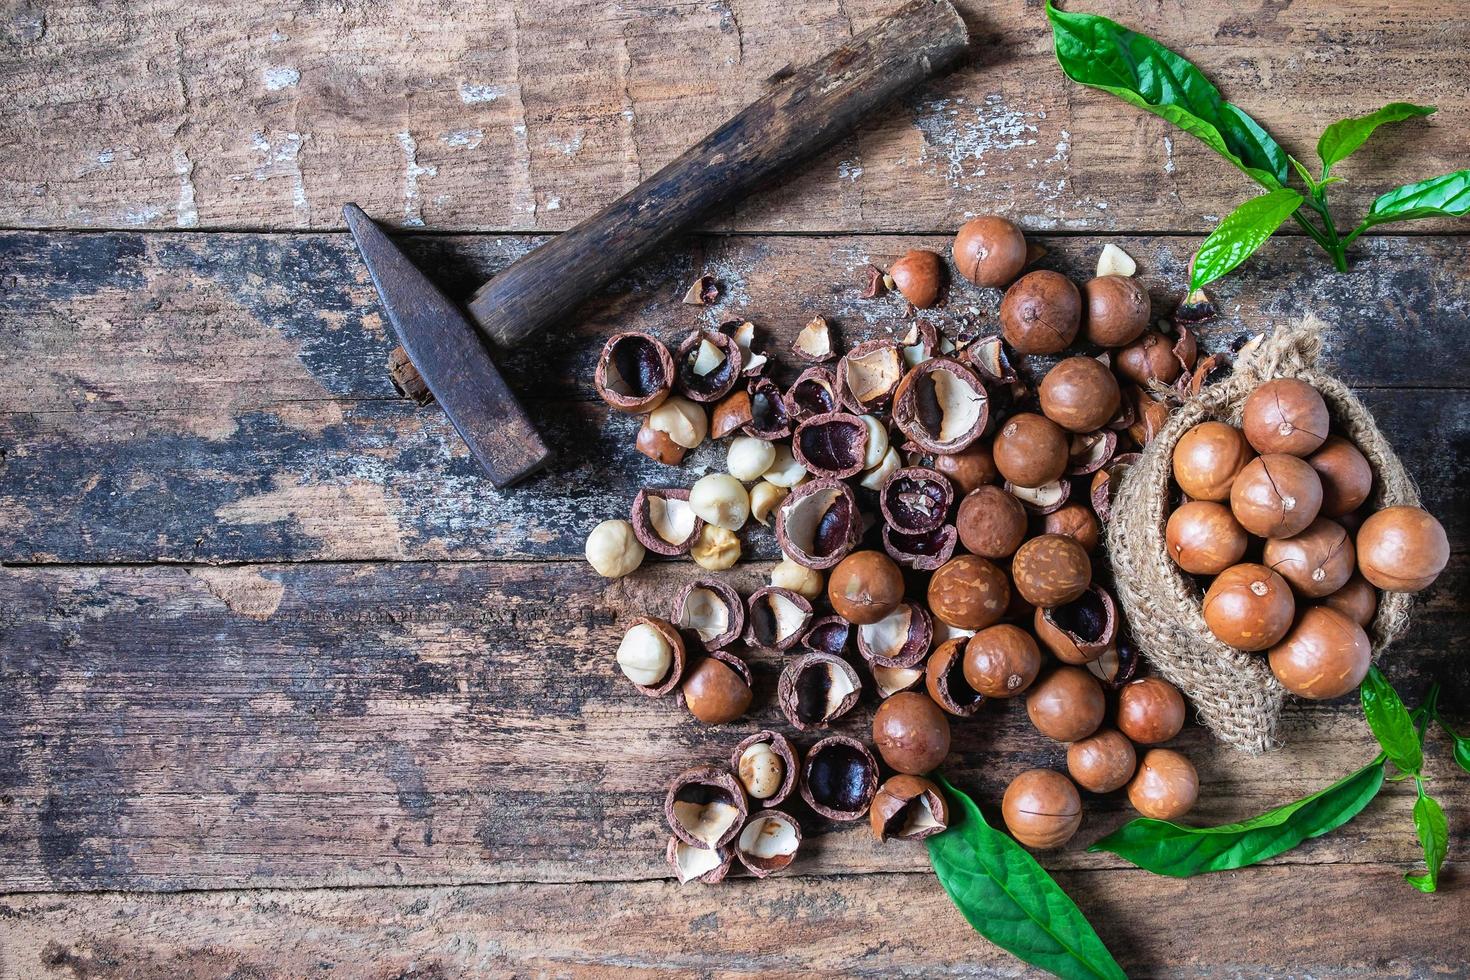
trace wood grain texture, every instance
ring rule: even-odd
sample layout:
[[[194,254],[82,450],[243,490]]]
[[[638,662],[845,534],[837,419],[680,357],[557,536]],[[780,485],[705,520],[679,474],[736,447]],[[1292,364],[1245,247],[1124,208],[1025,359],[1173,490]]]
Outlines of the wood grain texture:
[[[596,977],[902,976],[1010,977],[1039,975],[972,933],[930,874],[896,874],[838,878],[777,878],[681,888],[670,883],[484,886],[285,892],[262,890],[164,896],[96,895],[0,898],[0,975],[3,979],[163,976],[184,980],[225,975],[256,978],[537,976]],[[1407,901],[1393,865],[1271,868],[1182,882],[1134,872],[1066,872],[1058,880],[1091,913],[1099,934],[1132,976],[1300,975],[1308,962],[1313,977],[1459,976],[1470,953],[1470,940],[1456,894]],[[1322,923],[1371,921],[1375,928],[1343,927],[1324,943]]]
[[[636,615],[662,615],[693,569],[668,563],[611,584],[576,564],[385,563],[7,569],[0,580],[0,891],[414,884],[508,881],[626,880],[664,877],[662,795],[669,777],[693,763],[723,760],[742,737],[765,726],[790,731],[773,702],[782,654],[752,652],[757,705],[749,717],[715,729],[693,723],[676,695],[654,700],[636,693],[612,663],[618,639]],[[1294,707],[1282,722],[1288,749],[1251,760],[1221,747],[1193,726],[1178,741],[1200,766],[1205,793],[1192,817],[1210,822],[1240,818],[1306,794],[1369,760],[1376,749],[1352,699],[1340,704]],[[1470,666],[1459,650],[1470,565],[1458,556],[1385,666],[1412,703],[1438,678],[1450,716],[1470,722]],[[1012,776],[1028,767],[1063,765],[1064,749],[1036,734],[1020,705],[995,703],[974,720],[958,721],[947,773],[993,805]],[[1411,788],[1396,783],[1348,828],[1284,855],[1277,863],[1413,865],[1420,858],[1410,827]],[[803,875],[914,871],[928,866],[923,848],[874,843],[865,823],[836,828],[803,811],[809,839],[794,869]],[[1129,816],[1127,803],[1115,795],[1088,800],[1088,821],[1071,847],[1043,858],[1052,868],[1117,868],[1118,859],[1082,850]],[[1452,814],[1470,810],[1470,781],[1453,771],[1444,737],[1429,743],[1436,793]],[[872,693],[834,729],[866,738],[875,701]],[[764,581],[768,565],[748,565],[723,577],[746,594]],[[1455,819],[1452,855],[1470,846],[1470,826]]]
[[[354,199],[377,218],[446,229],[535,231],[567,228],[639,182],[763,92],[769,75],[832,49],[895,8],[898,0],[721,0],[710,4],[543,0],[491,4],[410,0],[375,5],[199,2],[184,11],[164,0],[119,4],[24,0],[0,26],[7,55],[0,64],[0,225],[37,227],[341,228],[340,204]],[[961,7],[979,44],[972,64],[872,119],[830,153],[739,209],[720,227],[760,230],[906,231],[954,228],[969,214],[1004,210],[1034,230],[1206,230],[1255,188],[1191,137],[1104,94],[1070,84],[1056,67],[1040,3],[989,4],[970,0]],[[1398,99],[1440,105],[1438,117],[1387,131],[1339,169],[1351,181],[1332,190],[1347,226],[1387,187],[1465,167],[1463,135],[1470,123],[1470,16],[1460,7],[1422,0],[1333,2],[1229,0],[1180,8],[1134,0],[1087,3],[1185,53],[1304,161],[1327,123]]]
[[[0,515],[11,533],[0,539],[0,561],[225,561],[576,556],[595,522],[625,512],[639,486],[690,484],[705,468],[723,466],[722,449],[708,445],[679,468],[658,467],[631,449],[638,420],[605,411],[589,384],[602,339],[613,330],[638,325],[675,344],[688,330],[734,317],[751,317],[789,375],[798,362],[784,350],[813,312],[829,316],[845,345],[907,327],[906,308],[898,299],[860,300],[858,276],[868,261],[887,263],[913,245],[944,246],[943,239],[887,236],[835,238],[711,237],[694,239],[587,304],[570,332],[499,358],[500,370],[526,400],[560,460],[525,491],[496,494],[443,416],[397,396],[383,368],[392,343],[366,274],[345,236],[42,234],[0,235],[0,258],[10,285],[0,296],[0,335],[34,382],[0,390]],[[1470,240],[1408,237],[1370,241],[1370,256],[1344,276],[1321,273],[1300,241],[1275,242],[1218,293],[1224,315],[1204,329],[1206,343],[1217,346],[1310,309],[1335,323],[1326,357],[1370,402],[1460,548],[1470,519],[1460,475],[1470,469],[1469,368],[1447,352],[1470,331],[1470,289],[1460,271],[1470,263]],[[458,296],[535,243],[519,237],[410,239],[414,258]],[[1157,236],[1116,240],[1137,258],[1160,311],[1172,310],[1194,240]],[[959,283],[943,309],[924,314],[942,326],[964,320],[996,333],[997,294]],[[1042,238],[1047,264],[1083,279],[1103,244],[1095,238]],[[716,274],[724,290],[717,306],[697,310],[679,299],[697,269]],[[774,555],[768,532],[747,536],[754,554]],[[1409,389],[1429,371],[1434,388]]]

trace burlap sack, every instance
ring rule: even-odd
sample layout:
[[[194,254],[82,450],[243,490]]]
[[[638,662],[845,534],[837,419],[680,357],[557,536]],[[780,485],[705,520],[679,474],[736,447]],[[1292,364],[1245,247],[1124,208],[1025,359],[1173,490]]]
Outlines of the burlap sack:
[[[1377,475],[1371,506],[1419,505],[1418,491],[1367,408],[1338,379],[1316,368],[1325,324],[1311,315],[1299,326],[1279,327],[1237,362],[1231,377],[1202,391],[1178,409],[1120,482],[1107,528],[1107,541],[1117,594],[1134,637],[1153,668],[1187,694],[1201,721],[1224,743],[1254,755],[1280,745],[1276,729],[1285,693],[1269,670],[1265,655],[1232,649],[1212,636],[1203,619],[1200,588],[1168,558],[1165,542],[1172,451],[1182,434],[1201,421],[1218,418],[1238,425],[1245,399],[1259,383],[1273,378],[1298,377],[1319,389],[1332,413],[1334,430],[1355,442]],[[1377,614],[1369,629],[1375,659],[1408,625],[1411,596],[1401,593],[1381,593]]]

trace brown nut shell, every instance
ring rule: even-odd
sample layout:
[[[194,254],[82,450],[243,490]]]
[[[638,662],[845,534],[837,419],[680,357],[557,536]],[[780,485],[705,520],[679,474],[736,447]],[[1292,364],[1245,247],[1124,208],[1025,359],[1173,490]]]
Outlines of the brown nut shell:
[[[960,541],[967,550],[982,557],[994,559],[1009,557],[1020,545],[1027,534],[1027,519],[1026,510],[1017,498],[1000,487],[988,485],[972,490],[961,502],[957,513],[956,526]]]
[[[665,465],[676,466],[682,462],[687,450],[678,444],[665,432],[652,428],[646,418],[636,434],[635,446],[638,451],[654,461]]]
[[[874,836],[881,842],[893,839],[909,841],[921,840],[944,831],[948,825],[947,801],[937,785],[923,777],[900,773],[886,780],[878,790],[870,810],[870,823]]]
[[[1117,711],[1117,728],[1133,742],[1142,745],[1152,745],[1168,741],[1177,735],[1185,723],[1186,707],[1183,696],[1175,686],[1159,677],[1145,677],[1128,683],[1118,692]]]
[[[1254,458],[1255,453],[1239,429],[1220,421],[1208,420],[1193,427],[1182,435],[1172,453],[1172,472],[1175,480],[1186,494],[1195,500],[1228,502],[1235,477]]]
[[[1269,651],[1268,660],[1272,673],[1285,689],[1300,697],[1316,700],[1337,698],[1355,691],[1365,677],[1371,664],[1371,644],[1362,626],[1336,610],[1321,605],[1306,608],[1285,637]]]
[[[992,440],[992,452],[996,467],[1005,480],[1022,487],[1039,487],[1057,480],[1064,475],[1070,461],[1070,439],[1062,428],[1042,415],[1031,413],[1018,413],[1007,419]]]
[[[1074,781],[1084,789],[1094,793],[1112,792],[1125,786],[1133,776],[1136,769],[1136,753],[1133,743],[1117,730],[1104,728],[1088,737],[1071,743],[1067,751],[1068,771]]]
[[[979,711],[984,702],[984,697],[969,685],[964,674],[966,644],[969,638],[961,636],[943,642],[930,654],[926,666],[926,688],[932,700],[948,713],[960,717],[971,717]]]
[[[1116,691],[1134,678],[1140,669],[1141,659],[1136,646],[1126,634],[1118,637],[1113,646],[1104,652],[1102,656],[1085,664],[1087,669],[1107,690]]]
[[[680,392],[693,401],[703,403],[714,402],[728,394],[742,376],[743,352],[730,335],[714,330],[697,330],[684,339],[674,360],[676,385]],[[702,375],[695,371],[694,366],[704,341],[719,349],[724,358],[714,369]]]
[[[805,654],[788,663],[783,670],[778,685],[777,701],[787,720],[799,731],[827,727],[831,722],[849,712],[858,702],[862,687],[858,674],[845,660],[830,654],[813,652]]]
[[[893,612],[876,623],[858,626],[857,643],[860,654],[873,666],[907,668],[918,666],[929,652],[933,637],[933,628],[929,613],[918,603],[911,600],[903,600]]]
[[[675,374],[672,356],[664,344],[649,334],[636,331],[615,333],[604,345],[594,372],[594,384],[599,395],[610,407],[623,412],[638,414],[649,412],[658,407],[671,393]]]
[[[914,534],[898,531],[886,524],[882,529],[881,536],[885,552],[900,566],[922,571],[934,571],[949,561],[953,555],[958,538],[954,526],[945,524],[931,531]]]
[[[676,836],[670,836],[666,846],[666,861],[673,870],[680,885],[696,881],[708,884],[719,883],[725,879],[731,867],[735,850],[728,846],[715,849],[700,848],[687,844]]]
[[[1307,461],[1318,474],[1323,489],[1322,516],[1337,518],[1354,511],[1364,503],[1371,494],[1374,478],[1371,466],[1357,447],[1341,436],[1329,435],[1320,448],[1307,457]]]
[[[990,336],[977,339],[963,350],[964,357],[984,380],[999,385],[1010,385],[1018,380],[1018,375],[1005,349],[1002,337]]]
[[[903,377],[906,366],[899,346],[891,340],[880,338],[862,343],[852,349],[837,364],[836,377],[840,401],[857,414],[863,414],[884,408],[888,405]]]
[[[1045,851],[1060,847],[1072,838],[1081,825],[1082,817],[1081,801],[1077,789],[1066,776],[1048,769],[1032,769],[1017,775],[1007,787],[1002,800],[1002,816],[1008,830],[1016,841],[1029,848]]]
[[[740,777],[741,761],[746,751],[756,744],[768,744],[782,763],[782,779],[779,788],[771,796],[757,800],[764,808],[774,808],[784,803],[794,789],[799,777],[799,759],[795,748],[790,740],[783,734],[769,730],[762,730],[747,737],[738,743],[731,756],[730,771]]]
[[[818,316],[812,318],[798,334],[791,346],[792,353],[803,360],[813,363],[828,361],[836,356],[832,344],[832,334],[830,326],[824,317]]]
[[[1154,380],[1166,386],[1173,384],[1183,372],[1183,365],[1174,350],[1174,344],[1165,336],[1157,331],[1147,330],[1117,353],[1115,367],[1119,374],[1146,390]]]
[[[1004,485],[1004,489],[1015,497],[1029,513],[1045,516],[1055,512],[1065,506],[1070,499],[1072,483],[1068,480],[1060,479],[1038,487],[1019,486],[1007,481]]]
[[[1039,270],[1027,274],[1010,286],[1002,300],[1000,315],[1004,339],[1016,351],[1025,354],[1047,354],[1062,351],[1070,345],[1077,335],[1081,318],[1081,297],[1075,284],[1059,273],[1047,270]]]
[[[896,771],[913,775],[923,775],[938,767],[949,753],[951,739],[950,726],[944,711],[925,694],[911,691],[894,694],[879,705],[873,720],[873,742],[884,761]]]
[[[868,625],[876,623],[893,613],[903,600],[905,588],[902,572],[891,558],[876,550],[861,550],[849,555],[833,569],[828,578],[827,593],[834,612],[849,622],[858,625]]]
[[[1306,598],[1322,598],[1342,588],[1352,576],[1356,567],[1356,552],[1350,535],[1342,526],[1326,518],[1319,517],[1303,531],[1289,538],[1274,538],[1266,540],[1262,561],[1288,581],[1298,596]]]
[[[645,488],[637,494],[631,509],[630,519],[636,539],[649,551],[666,556],[687,555],[703,529],[705,522],[694,514],[688,505],[690,490],[678,488]]]
[[[751,817],[735,840],[733,846],[737,859],[755,878],[764,878],[789,866],[794,860],[803,838],[798,820],[785,813],[775,810],[766,810]]]
[[[1329,433],[1330,417],[1325,401],[1315,387],[1296,378],[1277,378],[1263,383],[1248,396],[1242,410],[1242,428],[1248,441],[1257,452],[1264,454],[1286,454],[1302,458],[1312,454],[1322,445]]]
[[[837,615],[827,615],[814,620],[803,637],[800,645],[802,649],[842,656],[851,653],[855,647],[855,633],[851,623]]]
[[[953,500],[953,488],[950,481],[934,470],[924,467],[907,467],[894,472],[885,483],[879,493],[879,506],[884,519],[889,526],[906,533],[916,534],[934,530],[944,523]]]
[[[784,439],[792,434],[792,423],[783,394],[775,383],[768,378],[761,377],[749,382],[748,389],[750,400],[751,418],[745,427],[746,434],[769,441]]]
[[[1005,572],[991,561],[975,555],[959,555],[934,572],[928,585],[927,598],[929,609],[936,618],[949,625],[960,629],[981,630],[1000,621],[1010,603],[1011,589]]]
[[[831,479],[815,479],[797,486],[778,506],[775,523],[778,543],[782,551],[794,561],[806,567],[821,570],[832,568],[848,555],[861,537],[861,515],[851,489],[846,483]]]
[[[1171,513],[1166,526],[1165,540],[1168,554],[1183,571],[1196,575],[1214,575],[1241,561],[1249,544],[1249,538],[1228,507],[1222,504],[1204,500],[1192,500],[1178,507]]]
[[[1155,748],[1147,751],[1139,761],[1137,771],[1127,788],[1128,800],[1141,815],[1158,820],[1175,820],[1189,812],[1197,801],[1199,788],[1197,771],[1187,757],[1175,750]]]
[[[1008,624],[998,624],[979,631],[966,642],[963,671],[967,684],[982,696],[1002,699],[1014,697],[1026,691],[1035,680],[1041,665],[1040,651],[1034,638],[1021,628]]]
[[[989,417],[989,397],[983,385],[973,372],[958,361],[944,357],[934,357],[907,371],[894,393],[892,416],[894,422],[905,435],[925,451],[942,454],[961,451],[975,442],[983,433]]]
[[[1202,613],[1207,626],[1222,643],[1250,652],[1264,650],[1274,645],[1286,634],[1295,616],[1295,601],[1289,585],[1279,574],[1260,564],[1244,563],[1227,568],[1215,578],[1206,593],[1202,605]]]
[[[638,625],[647,625],[658,631],[670,647],[671,661],[668,671],[658,683],[653,685],[644,685],[630,680],[639,691],[650,697],[661,697],[676,688],[683,679],[687,663],[686,646],[682,637],[676,628],[667,621],[653,617],[639,617],[630,624],[629,629]]]
[[[1118,443],[1118,435],[1116,431],[1104,428],[1093,432],[1074,434],[1070,437],[1068,462],[1066,475],[1071,476],[1089,475],[1098,471],[1108,464],[1116,454]]]
[[[671,622],[706,650],[725,648],[741,637],[745,625],[745,603],[734,589],[723,582],[711,579],[697,579],[685,585],[676,596]]]
[[[754,591],[747,600],[745,642],[751,646],[778,651],[784,651],[796,645],[805,634],[812,618],[812,605],[806,598],[792,590],[774,586],[767,586]]]
[[[840,403],[836,383],[832,371],[826,367],[814,366],[803,371],[788,389],[784,397],[786,412],[793,421],[799,422],[812,416],[827,414],[838,411]]]
[[[931,463],[932,468],[949,478],[960,494],[967,494],[984,485],[994,483],[999,476],[988,442],[977,441],[959,452],[935,455]]]
[[[1118,622],[1115,602],[1110,592],[1096,584],[1091,584],[1078,598],[1067,603],[1050,607],[1037,607],[1034,614],[1034,627],[1038,640],[1058,659],[1067,664],[1082,665],[1100,657],[1114,644]]]
[[[1365,628],[1371,623],[1376,612],[1378,599],[1376,589],[1356,571],[1344,586],[1321,600],[1322,605],[1335,609]]]
[[[748,389],[738,389],[731,392],[718,402],[711,413],[709,435],[711,439],[720,439],[741,430],[750,424],[753,418],[752,403]]]
[[[1124,453],[1117,455],[1103,468],[1094,473],[1090,488],[1090,501],[1100,520],[1107,521],[1111,511],[1112,500],[1123,477],[1129,468],[1141,458],[1139,453]]]
[[[925,680],[925,670],[921,667],[910,667],[906,668],[877,666],[869,664],[869,667],[875,690],[881,701],[900,692],[916,690],[921,687]]]
[[[1378,511],[1367,518],[1357,532],[1356,543],[1359,572],[1373,585],[1386,591],[1411,592],[1428,588],[1448,564],[1449,547],[1445,530],[1438,520],[1421,508],[1409,506],[1394,506]]]
[[[867,427],[858,417],[844,412],[834,412],[808,417],[798,425],[792,440],[792,454],[805,469],[817,476],[842,479],[855,475],[863,469],[868,437]]]
[[[931,251],[922,249],[911,249],[889,268],[888,275],[904,298],[915,308],[924,309],[931,307],[938,301],[945,281],[944,265],[939,255]]]
[[[1132,277],[1117,275],[1106,275],[1089,280],[1084,286],[1085,302],[1086,336],[1088,341],[1103,347],[1122,347],[1131,343],[1147,328],[1151,313],[1150,298],[1146,289]]]
[[[730,843],[739,832],[748,815],[748,803],[743,789],[734,775],[722,766],[703,764],[686,769],[671,780],[665,797],[664,810],[668,825],[676,838],[694,847],[709,849],[721,848]]]
[[[1101,539],[1101,526],[1094,512],[1087,506],[1074,502],[1068,502],[1050,514],[1045,515],[1042,526],[1043,533],[1064,535],[1075,540],[1090,553],[1096,551]]]
[[[813,810],[823,817],[838,821],[851,821],[859,819],[866,814],[876,794],[879,768],[871,752],[858,740],[842,735],[831,735],[810,746],[803,761],[800,788],[801,796]]]
[[[1024,542],[1012,559],[1011,576],[1016,589],[1026,601],[1035,606],[1047,607],[1064,605],[1081,597],[1091,583],[1092,574],[1091,561],[1085,548],[1072,538],[1056,534],[1044,534]]]
[[[1061,742],[1072,742],[1091,735],[1102,723],[1106,708],[1103,690],[1096,678],[1082,667],[1062,665],[1032,685],[1026,701],[1027,713],[1036,729],[1044,735]]]
[[[1106,365],[1091,356],[1073,356],[1062,360],[1049,370],[1040,384],[1038,392],[1042,413],[1061,427],[1075,433],[1088,433],[1102,428],[1117,412],[1121,404],[1121,394],[1116,378]]]
[[[959,230],[953,243],[952,254],[955,266],[962,276],[979,287],[1004,288],[1013,282],[1027,262],[1027,245],[1022,231],[1012,222],[1000,216],[987,215],[970,219]]]
[[[1261,537],[1290,537],[1306,529],[1318,515],[1322,498],[1321,482],[1313,468],[1298,457],[1282,454],[1268,454],[1254,459],[1241,470],[1232,484],[1230,501],[1232,514],[1247,531]]]
[[[695,718],[705,724],[714,725],[726,723],[742,716],[749,707],[752,699],[752,681],[749,666],[742,660],[725,650],[713,650],[686,673],[681,688],[687,708]]]

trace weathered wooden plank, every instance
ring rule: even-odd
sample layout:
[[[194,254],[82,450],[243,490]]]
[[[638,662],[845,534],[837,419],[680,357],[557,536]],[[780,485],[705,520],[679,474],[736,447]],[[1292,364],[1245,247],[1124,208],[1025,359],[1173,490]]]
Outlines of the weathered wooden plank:
[[[885,262],[916,243],[941,246],[935,238],[705,237],[614,287],[581,314],[573,335],[502,356],[503,371],[537,407],[561,462],[530,489],[497,496],[439,413],[397,399],[382,370],[391,342],[363,271],[344,236],[10,234],[0,240],[14,284],[0,298],[0,336],[33,383],[0,388],[0,514],[12,530],[0,548],[5,561],[266,560],[298,558],[546,557],[576,554],[590,524],[626,508],[640,485],[683,481],[721,458],[711,447],[679,471],[658,467],[631,451],[635,420],[584,404],[600,339],[613,329],[641,325],[673,341],[697,324],[745,315],[756,319],[771,349],[781,351],[813,312],[830,315],[847,344],[903,326],[904,304],[858,298],[858,273],[869,260]],[[1470,384],[1464,360],[1446,355],[1470,329],[1470,291],[1459,272],[1470,260],[1470,239],[1399,238],[1372,242],[1373,259],[1345,277],[1319,273],[1296,242],[1274,243],[1246,276],[1221,285],[1223,316],[1206,331],[1211,346],[1309,309],[1337,321],[1328,354],[1350,382],[1376,387],[1432,382],[1451,389]],[[1460,541],[1467,508],[1456,505],[1470,410],[1455,390],[1367,392],[1429,498]],[[413,239],[419,261],[461,294],[530,245],[529,238]],[[1193,239],[1120,239],[1139,260],[1162,309],[1173,304]],[[1096,258],[1098,239],[1044,239],[1050,263],[1081,277]],[[717,273],[726,288],[719,306],[700,311],[678,302],[695,266]],[[958,285],[939,319],[974,316],[993,331],[994,295]]]
[[[722,759],[742,736],[761,727],[789,729],[772,702],[781,656],[753,653],[758,710],[737,724],[711,729],[694,724],[675,697],[653,701],[633,692],[611,661],[620,632],[637,614],[662,614],[690,570],[666,564],[617,583],[605,583],[577,564],[361,564],[7,569],[0,578],[0,891],[459,883],[663,878],[661,795],[666,779],[689,764]],[[1376,750],[1352,699],[1339,705],[1297,707],[1286,715],[1287,749],[1253,761],[1221,748],[1195,727],[1179,739],[1200,765],[1205,792],[1196,816],[1207,822],[1242,817],[1312,791],[1372,757]],[[1444,704],[1459,719],[1470,700],[1470,667],[1459,650],[1470,565],[1459,556],[1386,666],[1412,702],[1434,677],[1445,683]],[[1019,705],[996,705],[956,728],[950,776],[993,806],[1011,776],[1034,765],[1062,765],[1063,749],[1035,734]],[[1412,790],[1398,783],[1347,828],[1283,857],[1286,863],[1386,863],[1408,867],[1419,859],[1409,820]],[[811,843],[795,867],[807,875],[913,870],[925,864],[922,848],[874,844],[864,824],[830,833],[808,812]],[[1118,862],[1082,849],[1125,819],[1128,806],[1115,796],[1088,802],[1089,818],[1073,846],[1045,859],[1054,868],[1104,868]],[[1453,769],[1442,735],[1430,743],[1436,793],[1453,814],[1470,810],[1470,778]],[[766,566],[745,566],[726,577],[744,592],[760,582]],[[842,731],[867,732],[871,704],[841,722]],[[1456,817],[1452,853],[1464,854],[1470,826]]]
[[[893,9],[895,0],[828,0],[818,4],[739,0],[712,4],[521,2],[491,5],[400,0],[372,8],[202,2],[185,11],[159,0],[114,7],[35,0],[20,5],[2,28],[9,55],[0,64],[0,144],[13,148],[0,165],[0,224],[12,226],[336,228],[347,199],[389,220],[457,229],[556,230],[589,215],[765,90],[765,79],[787,63],[805,63]],[[1038,228],[1203,230],[1254,191],[1254,185],[1189,137],[1111,98],[1070,84],[1056,67],[1040,5],[972,3],[961,4],[977,41],[974,62],[870,121],[834,151],[734,214],[728,226],[748,229],[921,230],[955,227],[968,214],[1004,209]],[[1462,9],[1423,1],[1277,5],[1228,0],[1176,10],[1134,0],[1088,4],[1185,52],[1305,161],[1326,123],[1397,99],[1437,104],[1440,116],[1383,134],[1340,169],[1352,182],[1333,188],[1349,226],[1374,195],[1392,185],[1465,166],[1462,136],[1470,117],[1465,51],[1470,23]]]
[[[0,900],[0,978],[164,976],[186,980],[224,975],[272,978],[337,976],[373,963],[373,975],[449,977],[494,975],[743,977],[792,975],[993,977],[1040,975],[973,933],[929,873],[834,878],[776,878],[681,888],[669,883],[554,885],[539,884],[289,892],[262,890],[166,895],[11,896]],[[1395,976],[1458,975],[1470,954],[1470,935],[1463,927],[1463,888],[1430,899],[1408,893],[1394,866],[1266,868],[1186,882],[1134,872],[1068,872],[1058,878],[1086,912],[1124,969],[1134,976],[1234,975]]]

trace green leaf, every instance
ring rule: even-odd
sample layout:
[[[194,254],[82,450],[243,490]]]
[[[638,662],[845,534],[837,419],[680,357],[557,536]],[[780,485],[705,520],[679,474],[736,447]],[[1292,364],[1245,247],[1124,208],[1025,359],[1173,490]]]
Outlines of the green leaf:
[[[1360,687],[1360,695],[1364,711],[1371,729],[1387,756],[1402,773],[1417,774],[1421,771],[1423,762],[1421,741],[1413,719],[1395,690],[1375,665],[1370,668]]]
[[[1383,756],[1368,765],[1308,797],[1237,823],[1212,827],[1190,827],[1156,819],[1136,818],[1095,844],[1088,850],[1111,852],[1153,873],[1179,878],[1248,866],[1278,855],[1308,839],[1326,834],[1352,819],[1377,795],[1384,781]]]
[[[1190,291],[1195,290],[1221,277],[1239,265],[1263,244],[1292,214],[1303,202],[1303,196],[1295,190],[1282,188],[1246,201],[1225,218],[1205,240],[1196,254],[1190,281]]]
[[[1328,126],[1320,137],[1317,152],[1323,164],[1322,175],[1325,179],[1333,166],[1357,150],[1379,126],[1412,118],[1430,115],[1436,111],[1435,106],[1424,106],[1401,102],[1394,102],[1366,115],[1342,119]]]
[[[930,860],[945,891],[967,920],[982,936],[1028,963],[1065,978],[1126,978],[1124,973],[1076,905],[1026,850],[1006,835],[989,826],[972,800],[939,776],[935,777],[954,801],[949,829],[927,840]]]
[[[1446,816],[1438,802],[1424,792],[1421,782],[1413,813],[1414,824],[1425,855],[1426,873],[1422,875],[1405,874],[1405,879],[1414,887],[1422,892],[1431,893],[1437,890],[1438,877],[1448,851],[1448,828]]]
[[[1224,100],[1217,88],[1188,60],[1154,40],[1104,17],[1056,10],[1048,0],[1045,10],[1053,29],[1054,50],[1061,68],[1073,81],[1106,91],[1138,107],[1155,114],[1195,136],[1267,189],[1281,188],[1289,178],[1286,153],[1266,131],[1244,111]]]
[[[1470,736],[1461,735],[1450,729],[1436,710],[1435,718],[1443,729],[1453,741],[1453,756],[1457,764],[1467,772],[1470,772]]]
[[[1470,213],[1470,168],[1396,188],[1381,195],[1374,202],[1365,223],[1374,224],[1436,216],[1458,217]]]

